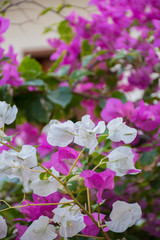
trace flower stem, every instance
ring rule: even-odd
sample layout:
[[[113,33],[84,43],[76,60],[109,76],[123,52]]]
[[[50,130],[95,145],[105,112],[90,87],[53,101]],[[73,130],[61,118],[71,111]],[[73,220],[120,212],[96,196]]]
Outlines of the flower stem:
[[[30,203],[26,202],[28,203],[24,205],[12,206],[11,206],[5,202],[5,204],[9,207],[1,210],[0,211],[1,212],[11,209],[14,209],[26,207],[31,206],[47,206],[58,205],[62,205],[67,204],[74,203],[74,201],[70,201],[68,202],[54,203],[35,203],[37,204],[33,203]]]
[[[84,147],[75,161],[70,170],[67,176],[69,176],[76,164],[81,156],[85,149],[85,147]]]
[[[90,200],[90,192],[88,187],[87,190],[87,195],[88,209],[89,213],[91,213],[91,209]]]
[[[14,150],[18,152],[20,152],[20,150],[19,150],[16,148],[15,148],[9,144],[6,144],[0,141],[0,144],[2,144],[8,147],[13,149]]]
[[[78,205],[85,214],[87,214],[96,225],[99,229],[101,233],[104,238],[104,239],[109,240],[111,240],[108,234],[103,232],[103,229],[101,227],[93,217],[91,213],[88,212],[74,196],[70,190],[68,188],[64,182],[63,182],[59,179],[52,173],[46,168],[41,164],[39,162],[38,165],[42,167],[45,171],[57,180],[66,190],[72,199],[73,199],[74,203]],[[84,150],[85,149],[81,150],[84,151]]]

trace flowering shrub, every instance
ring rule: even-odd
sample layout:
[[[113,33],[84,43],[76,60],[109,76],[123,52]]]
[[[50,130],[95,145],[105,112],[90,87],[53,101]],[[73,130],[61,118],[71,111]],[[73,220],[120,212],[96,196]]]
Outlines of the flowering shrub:
[[[96,5],[98,12],[91,15],[89,20],[72,12],[58,25],[59,38],[48,39],[48,43],[52,46],[54,51],[51,57],[53,64],[47,73],[43,71],[41,65],[33,58],[26,56],[19,64],[11,45],[7,53],[3,48],[3,33],[9,28],[9,20],[0,16],[0,90],[0,193],[0,238],[21,240],[34,239],[40,240],[61,239],[117,239],[138,240],[143,238],[157,240],[160,236],[160,216],[159,199],[160,195],[159,150],[160,123],[159,78],[159,58],[160,36],[159,32],[160,16],[160,2],[155,0],[141,0],[137,1],[121,0],[110,1],[104,0],[92,0],[87,4]],[[65,6],[63,4],[56,10],[59,14]],[[45,14],[53,8],[48,8],[40,14]],[[137,99],[132,99],[133,94]]]

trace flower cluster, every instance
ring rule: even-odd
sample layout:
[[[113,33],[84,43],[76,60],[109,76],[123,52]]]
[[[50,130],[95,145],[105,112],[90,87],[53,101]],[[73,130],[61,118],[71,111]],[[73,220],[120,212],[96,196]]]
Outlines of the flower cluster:
[[[74,196],[70,189],[73,184],[79,187],[84,180],[84,189],[94,189],[97,193],[97,203],[100,204],[103,200],[102,194],[105,189],[114,189],[114,179],[115,175],[122,176],[129,173],[135,174],[141,171],[134,168],[134,154],[129,147],[119,147],[115,149],[107,155],[108,161],[106,165],[107,169],[101,172],[95,172],[101,163],[98,164],[94,170],[81,170],[85,167],[78,161],[84,149],[80,154],[75,150],[66,146],[74,140],[74,143],[88,148],[90,154],[94,152],[95,148],[98,144],[98,139],[105,130],[105,123],[101,121],[95,126],[89,115],[85,115],[81,121],[74,123],[70,121],[62,123],[56,120],[51,120],[48,132],[47,141],[54,146],[60,146],[59,150],[52,155],[51,161],[41,164],[37,162],[36,149],[30,145],[23,145],[21,150],[17,149],[9,144],[4,143],[12,150],[3,150],[0,156],[0,176],[7,176],[12,179],[16,177],[23,185],[23,191],[26,192],[33,190],[34,195],[39,197],[38,203],[33,203],[25,199],[21,206],[23,215],[27,214],[27,219],[32,221],[28,228],[25,226],[17,225],[17,229],[21,229],[21,234],[16,238],[21,240],[34,239],[49,240],[54,239],[60,236],[67,240],[68,237],[72,237],[80,232],[94,235],[101,231],[104,233],[105,229],[115,232],[122,232],[133,225],[137,220],[141,218],[141,207],[136,203],[132,204],[118,201],[113,204],[113,209],[110,216],[111,221],[105,221],[105,228],[99,225],[96,220],[98,215],[98,222],[104,223],[105,215],[96,212],[90,213],[83,206]],[[107,126],[108,131],[107,138],[116,141],[123,141],[129,144],[136,136],[136,130],[129,127],[124,123],[122,118],[117,118],[110,121]],[[1,108],[1,116],[0,123],[3,130],[5,124],[10,124],[16,119],[17,109],[14,105],[13,107],[4,102],[0,102]],[[4,218],[0,216],[1,225],[0,238],[6,237],[7,232],[7,225]],[[29,216],[29,211],[22,208],[25,207],[32,208],[32,204],[35,211],[41,205],[41,209],[35,217]],[[95,233],[90,233],[90,226],[95,229]],[[47,212],[45,207],[53,204],[54,207],[49,207]],[[53,196],[57,198],[58,202],[51,200]],[[50,199],[48,203],[42,199]],[[59,191],[63,191],[61,195]],[[55,227],[58,223],[59,227]]]

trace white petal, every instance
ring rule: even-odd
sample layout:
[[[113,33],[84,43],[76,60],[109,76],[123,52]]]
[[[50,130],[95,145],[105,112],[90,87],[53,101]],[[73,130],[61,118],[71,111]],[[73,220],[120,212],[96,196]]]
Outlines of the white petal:
[[[48,143],[52,145],[52,146],[56,146],[65,147],[72,142],[75,134],[75,127],[73,122],[69,120],[69,121],[62,123],[57,122],[57,124],[51,124],[48,133],[47,139]]]
[[[98,142],[96,138],[96,134],[91,130],[86,129],[84,128],[80,128],[77,134],[79,135],[75,137],[74,142],[75,143],[81,146],[83,146],[91,150],[89,151],[92,152],[93,152],[95,147],[97,146]]]
[[[16,117],[18,110],[16,106],[14,105],[13,107],[9,107],[9,108],[6,115],[5,122],[7,124],[11,124],[16,118]]]
[[[49,180],[41,180],[37,179],[30,184],[30,188],[32,189],[34,193],[40,196],[47,196],[57,191],[58,189],[58,185],[59,185],[58,181],[57,181],[54,179],[51,180],[53,181]]]
[[[82,117],[82,123],[83,123],[85,128],[89,129],[93,129],[95,126],[94,122],[90,119],[90,115],[86,115]]]
[[[127,203],[123,201],[116,201],[113,205],[113,207],[110,217],[112,221],[107,221],[106,224],[109,229],[114,232],[123,232],[129,227],[130,227],[136,223],[136,221],[140,219],[142,214],[140,206],[139,207],[138,203],[132,203],[134,204]]]
[[[37,166],[37,163],[36,150],[33,146],[29,145],[23,145],[22,148],[21,152],[17,155],[21,158],[24,159],[24,165],[30,168],[33,167]]]
[[[114,171],[115,171],[117,176],[124,176],[127,172],[127,171],[131,169],[135,169],[133,160],[134,156],[133,152],[132,152],[131,148],[123,146],[120,146],[115,149],[107,156],[109,160],[109,162],[107,162],[107,168],[109,168]]]
[[[55,232],[55,227],[53,225],[49,225],[49,218],[45,216],[41,216],[39,219],[34,221],[28,228],[25,232],[20,239],[23,240],[32,240],[30,239],[39,240],[52,240],[56,238],[57,234]]]
[[[112,120],[108,123],[107,127],[109,131],[109,135],[108,138],[113,141],[117,142],[122,141],[126,143],[130,143],[135,139],[137,134],[137,130],[133,128],[128,127],[124,122],[123,124],[123,119],[118,117],[118,118]]]
[[[115,129],[117,129],[123,122],[123,118],[119,117],[116,118],[112,120],[107,124],[107,129],[108,127],[110,133],[111,132],[115,131]]]
[[[1,215],[0,218],[0,239],[1,239],[5,237],[6,237],[7,233],[7,225],[5,220]]]
[[[120,130],[123,132],[122,139],[122,141],[127,144],[132,142],[136,137],[137,135],[137,130],[134,128],[128,127],[128,126],[124,124],[122,127],[124,127]]]
[[[100,121],[96,127],[95,127],[93,131],[95,132],[93,133],[100,134],[104,133],[106,126],[105,127],[105,122],[104,121]]]

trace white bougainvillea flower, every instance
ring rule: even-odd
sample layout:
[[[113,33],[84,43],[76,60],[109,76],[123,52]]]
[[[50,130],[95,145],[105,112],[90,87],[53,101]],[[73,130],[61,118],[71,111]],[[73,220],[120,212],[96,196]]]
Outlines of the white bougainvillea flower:
[[[132,142],[136,137],[137,133],[137,130],[133,128],[129,127],[123,122],[123,118],[119,117],[116,118],[110,121],[107,125],[108,131],[109,129],[109,134],[108,138],[113,141],[115,142],[119,142],[122,141],[127,144]]]
[[[69,120],[63,123],[62,123],[57,120],[51,120],[49,124],[49,129],[48,133],[47,138],[48,143],[53,146],[65,147],[69,145],[73,140],[76,132],[75,131],[75,124],[71,121]]]
[[[128,228],[135,224],[136,222],[136,221],[140,219],[142,214],[141,208],[138,203],[127,203],[123,201],[115,201],[117,202],[113,203],[113,208],[111,213],[110,216],[111,221],[106,221],[105,223],[106,225],[111,231],[116,232],[118,233],[123,232]]]
[[[86,115],[82,117],[82,121],[75,123],[77,133],[74,140],[75,143],[81,146],[83,146],[89,149],[90,149],[89,152],[90,154],[93,153],[95,147],[97,146],[98,142],[96,138],[97,133],[98,134],[102,134],[105,130],[105,123],[104,121],[100,121],[96,127],[92,120],[90,119],[90,115]]]
[[[23,240],[52,240],[56,238],[57,236],[57,234],[55,232],[55,227],[53,225],[49,224],[50,219],[46,216],[43,216],[43,215],[37,220],[33,221],[33,222],[28,228],[25,232],[20,239]]]
[[[123,146],[119,146],[121,147],[118,147],[111,152],[110,153],[107,157],[108,157],[109,162],[107,162],[107,168],[111,169],[111,170],[115,171],[117,176],[123,176],[130,173],[131,174],[135,174],[141,172],[141,170],[135,168],[134,165],[134,154],[131,148]]]
[[[53,177],[51,175],[48,179],[44,180],[40,180],[39,176],[39,172],[37,175],[36,173],[34,174],[35,178],[30,185],[30,187],[33,191],[36,194],[40,196],[47,196],[57,191],[58,189],[59,182]],[[59,176],[59,172],[58,172],[52,167],[51,169],[53,174],[57,177]],[[43,170],[42,168],[41,170]]]
[[[64,240],[68,239],[66,238],[68,237],[72,237],[76,235],[79,232],[87,226],[84,224],[84,220],[83,216],[80,211],[79,207],[76,205],[75,205],[60,207],[60,204],[57,208],[52,211],[55,214],[53,218],[53,221],[60,224],[60,227],[59,232],[60,236],[64,237]],[[62,198],[60,202],[66,202],[68,201],[66,198]]]
[[[1,239],[5,237],[6,237],[7,233],[7,225],[5,220],[0,214],[0,239]]]
[[[0,127],[1,129],[4,125],[5,124],[10,124],[15,120],[16,116],[16,115],[18,111],[17,107],[15,105],[12,107],[8,104],[6,102],[0,101]]]
[[[36,150],[33,146],[27,145],[25,145],[21,148],[23,149],[19,152],[18,152],[14,150],[5,151],[4,149],[2,152],[2,154],[0,154],[0,176],[6,175],[10,178],[14,178],[17,177],[22,182],[24,187],[24,191],[26,192],[29,190],[28,187],[29,176],[30,172],[30,168],[37,166],[37,163]]]

